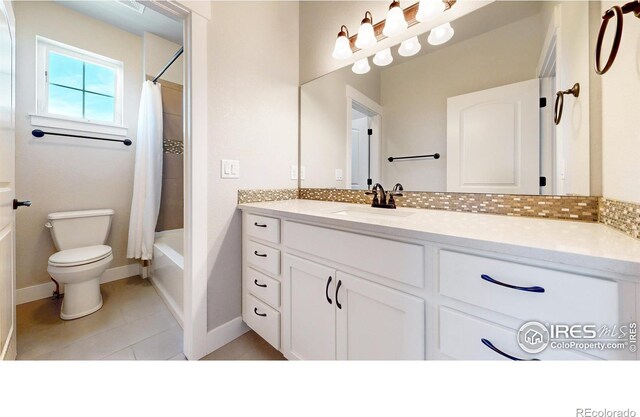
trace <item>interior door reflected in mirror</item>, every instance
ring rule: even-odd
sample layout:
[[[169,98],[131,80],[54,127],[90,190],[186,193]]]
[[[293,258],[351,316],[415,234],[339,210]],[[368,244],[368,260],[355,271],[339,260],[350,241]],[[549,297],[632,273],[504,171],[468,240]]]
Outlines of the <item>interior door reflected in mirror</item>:
[[[590,22],[588,1],[561,2],[547,1],[499,1],[483,6],[452,21],[454,36],[444,44],[434,46],[427,41],[429,34],[425,32],[416,39],[422,45],[419,53],[407,58],[398,53],[398,46],[391,48],[392,63],[384,66],[371,65],[371,70],[364,74],[355,74],[350,65],[301,86],[301,165],[307,174],[301,184],[303,188],[340,188],[366,190],[374,183],[391,184],[402,183],[406,190],[419,191],[513,194],[590,195],[590,113],[596,114],[590,95]],[[565,95],[561,123],[554,124],[554,100],[558,91],[564,91],[580,83],[580,95]]]

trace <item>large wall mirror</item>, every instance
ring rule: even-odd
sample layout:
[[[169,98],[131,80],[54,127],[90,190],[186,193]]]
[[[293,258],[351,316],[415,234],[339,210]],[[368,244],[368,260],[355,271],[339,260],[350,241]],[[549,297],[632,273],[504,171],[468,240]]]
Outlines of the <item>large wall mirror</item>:
[[[456,34],[447,42],[436,47],[428,43],[426,33],[418,37],[421,47],[419,53],[409,57],[399,56],[397,47],[392,47],[393,62],[386,66],[376,66],[369,57],[370,70],[364,74],[355,74],[350,65],[301,86],[301,187],[308,188],[368,189],[368,182],[392,186],[398,182],[411,191],[565,195],[590,195],[590,88],[591,58],[588,2],[516,1],[498,1],[480,8],[451,22]],[[558,91],[564,91],[562,118],[555,124],[554,105]],[[578,83],[581,91],[571,90]]]

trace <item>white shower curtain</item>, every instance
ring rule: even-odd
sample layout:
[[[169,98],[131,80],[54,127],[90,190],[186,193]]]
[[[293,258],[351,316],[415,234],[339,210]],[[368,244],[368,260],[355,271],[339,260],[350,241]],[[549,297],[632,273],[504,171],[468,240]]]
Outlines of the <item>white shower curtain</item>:
[[[161,92],[161,86],[150,81],[146,81],[143,86],[139,110],[137,135],[133,193],[129,228],[127,258],[152,259],[155,230],[159,212],[162,181],[163,143],[163,122]]]

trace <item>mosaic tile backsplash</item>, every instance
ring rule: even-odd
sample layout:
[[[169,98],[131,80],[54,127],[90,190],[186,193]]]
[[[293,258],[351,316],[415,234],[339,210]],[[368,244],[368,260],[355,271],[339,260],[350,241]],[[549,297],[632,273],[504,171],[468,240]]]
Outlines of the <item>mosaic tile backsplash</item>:
[[[404,197],[396,198],[396,202],[399,207],[405,207],[504,215],[593,222],[599,222],[614,228],[635,238],[640,240],[640,204],[630,203],[598,197],[553,196],[511,195],[420,192],[403,192]],[[358,190],[303,188],[302,189],[238,190],[238,203],[247,203],[293,199],[305,199],[363,204],[371,204],[371,197]]]
[[[403,207],[419,208],[465,212],[506,215],[584,221],[594,222],[598,220],[598,197],[546,196],[483,194],[453,193],[419,192],[403,192],[404,196],[396,198],[396,206]],[[371,204],[371,197],[366,195],[360,190],[301,188],[299,198],[318,200],[365,204]]]

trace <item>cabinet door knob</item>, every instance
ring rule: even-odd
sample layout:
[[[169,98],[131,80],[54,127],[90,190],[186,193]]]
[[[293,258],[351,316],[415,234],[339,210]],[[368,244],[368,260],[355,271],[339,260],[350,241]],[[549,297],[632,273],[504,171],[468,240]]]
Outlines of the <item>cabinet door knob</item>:
[[[331,275],[328,279],[326,286],[326,288],[325,292],[326,298],[329,304],[332,304],[332,301],[329,296],[329,288],[331,281],[332,283],[332,279]]]
[[[258,256],[259,257],[267,257],[267,254],[261,254],[256,251],[254,251],[254,255]]]
[[[265,284],[259,284],[256,278],[254,281],[254,284],[259,287],[265,288],[268,286]]]
[[[492,344],[488,339],[482,338],[481,340],[483,344],[489,348],[490,349],[502,356],[514,361],[526,361],[529,359],[522,359],[508,354],[504,352],[503,352]],[[529,361],[539,361],[539,359],[532,359]]]
[[[336,306],[340,309],[342,309],[342,303],[341,305],[338,299],[338,296],[340,288],[342,284],[342,282],[343,281],[339,280],[336,289],[336,293],[335,297],[336,301]]]
[[[254,306],[254,313],[259,316],[264,317],[268,316],[267,315],[266,313],[259,313],[256,306],[255,308]]]
[[[494,279],[488,275],[482,273],[481,277],[482,279],[491,283],[509,288],[522,291],[538,293],[545,293],[545,288],[537,286],[525,287],[516,286],[498,281]]]

